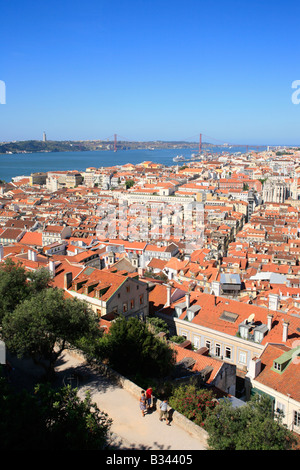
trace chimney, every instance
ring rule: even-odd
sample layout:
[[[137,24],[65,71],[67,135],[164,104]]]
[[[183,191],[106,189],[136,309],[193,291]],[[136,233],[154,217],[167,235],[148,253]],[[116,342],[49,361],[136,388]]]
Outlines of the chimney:
[[[218,296],[221,294],[220,286],[220,282],[216,281],[213,281],[211,285],[211,294]]]
[[[287,341],[288,337],[288,330],[289,322],[286,320],[284,320],[283,323],[283,332],[282,341],[285,342]]]
[[[190,294],[188,291],[185,295],[186,301],[186,308],[189,308],[190,306]]]
[[[267,326],[269,331],[271,330],[272,326],[272,324],[273,314],[268,314],[267,319]]]
[[[276,294],[269,294],[269,309],[274,311],[278,310],[279,306],[279,296]]]
[[[55,262],[52,260],[50,260],[49,263],[49,269],[51,276],[53,276],[54,278],[55,274]]]
[[[171,285],[167,284],[166,289],[167,287],[167,300],[166,307],[169,307],[171,304]]]
[[[71,287],[72,283],[72,272],[66,272],[64,275],[64,287],[65,289],[69,289]]]
[[[28,249],[28,260],[32,260],[32,250],[30,249]]]
[[[259,358],[255,357],[250,360],[249,367],[247,375],[249,377],[252,379],[254,379],[258,376],[261,371],[261,361]]]
[[[36,252],[32,250],[31,255],[32,262],[33,261],[37,261],[37,253]]]

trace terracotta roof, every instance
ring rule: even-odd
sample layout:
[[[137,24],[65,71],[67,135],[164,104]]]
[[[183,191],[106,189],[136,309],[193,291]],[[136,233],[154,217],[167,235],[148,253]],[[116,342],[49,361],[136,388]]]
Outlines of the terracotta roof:
[[[64,277],[65,273],[69,272],[73,272],[72,273],[73,280],[79,274],[83,271],[84,267],[81,265],[76,265],[64,260],[62,260],[57,262],[57,264],[54,278],[53,279],[53,287],[55,287],[63,289],[64,287]],[[51,259],[56,260],[56,256]]]
[[[0,237],[3,239],[17,240],[17,239],[23,232],[23,230],[21,229],[6,228],[1,234]]]
[[[147,266],[147,268],[160,269],[162,270],[165,266],[168,263],[166,262],[168,261],[157,258],[152,258],[150,262]]]
[[[290,360],[290,361],[281,374],[272,369],[273,362],[285,353],[290,352],[291,348],[278,344],[268,344],[264,350],[260,357],[262,366],[261,371],[254,380],[273,389],[285,395],[290,395],[292,399],[300,402],[300,384],[299,363],[299,357]]]
[[[22,238],[21,238],[20,242],[25,245],[38,246],[42,247],[43,246],[42,241],[42,233],[40,232],[26,232]]]
[[[165,268],[167,268],[179,271],[179,270],[183,268],[189,264],[189,261],[187,260],[182,261],[177,258],[173,257],[166,263]]]
[[[272,311],[267,308],[262,307],[252,304],[243,303],[241,309],[241,302],[223,297],[214,296],[210,294],[190,292],[190,301],[191,305],[199,305],[201,308],[190,323],[195,324],[228,334],[234,336],[237,334],[240,323],[248,318],[251,314],[255,314],[254,324],[258,326],[262,324],[267,325],[267,317],[269,313],[273,314],[272,326],[271,330],[266,333],[261,343],[263,345],[269,342],[274,342],[291,346],[294,341],[300,338],[300,316],[292,315],[277,311]],[[286,342],[283,341],[283,320],[289,321],[288,332],[288,338]],[[172,303],[169,313],[173,308],[181,301]],[[185,310],[179,318],[184,319],[186,315]],[[221,317],[224,312],[230,313],[223,319]],[[231,315],[235,320],[230,320]],[[229,320],[225,319],[228,315]]]
[[[176,352],[176,362],[179,362],[185,358],[189,358],[194,359],[195,363],[191,369],[194,372],[199,372],[208,366],[212,367],[213,369],[206,383],[211,384],[215,379],[223,364],[223,361],[218,360],[198,353],[187,349],[180,346],[174,343],[168,343]]]
[[[97,269],[97,268],[86,267],[80,272],[76,278],[75,282],[85,281],[85,280],[89,283],[96,283],[98,288],[107,288],[107,290],[102,294],[101,299],[106,302],[114,293],[126,280],[130,276],[126,276],[119,273],[113,273],[109,271]],[[90,297],[95,297],[95,290],[93,290],[87,295]],[[79,293],[83,293],[83,286],[76,291]]]

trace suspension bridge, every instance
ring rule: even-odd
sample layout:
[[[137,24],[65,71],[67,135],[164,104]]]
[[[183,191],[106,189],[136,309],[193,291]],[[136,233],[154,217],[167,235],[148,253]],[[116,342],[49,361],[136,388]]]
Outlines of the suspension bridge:
[[[218,147],[226,149],[245,149],[245,153],[247,153],[251,150],[258,151],[269,149],[275,149],[289,146],[278,146],[265,144],[263,145],[241,144],[222,141],[201,133],[196,135],[183,139],[171,141],[165,141],[155,140],[156,143],[164,142],[165,143],[170,142],[175,143],[190,144],[195,145],[199,153],[203,152],[205,149],[209,149],[211,147]],[[107,142],[112,147],[115,152],[119,149],[124,148],[124,145],[132,143],[137,141],[115,134],[114,134],[102,140]],[[154,141],[146,141],[150,143]]]

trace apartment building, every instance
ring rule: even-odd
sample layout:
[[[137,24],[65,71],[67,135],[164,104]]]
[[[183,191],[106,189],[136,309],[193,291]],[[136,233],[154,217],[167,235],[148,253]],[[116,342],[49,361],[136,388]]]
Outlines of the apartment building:
[[[129,274],[125,273],[122,274],[108,270],[102,270],[91,267],[83,268],[79,274],[73,277],[71,269],[65,273],[64,284],[64,288],[68,294],[81,300],[86,301],[96,314],[101,317],[107,314],[114,314],[115,316],[124,315],[125,317],[136,316],[142,319],[146,318],[149,312],[148,289],[147,284],[139,280],[137,273],[133,273]]]
[[[276,342],[291,348],[295,340],[300,339],[300,317],[287,314],[278,310],[278,300],[276,296],[269,296],[269,303],[268,308],[255,305],[225,297],[192,291],[186,293],[184,297],[172,303],[164,305],[161,309],[156,312],[157,316],[165,320],[174,333],[184,337],[192,343],[196,349],[206,347],[212,357],[219,358],[231,364],[235,364],[239,375],[243,378],[249,369],[252,358],[260,355],[268,342]]]
[[[281,416],[283,422],[290,430],[300,434],[300,376],[299,372],[300,356],[300,340],[294,342],[293,347],[289,347],[285,345],[276,343],[268,343],[260,355],[251,359],[245,381],[246,387],[246,395],[248,400],[255,393],[263,394],[270,397],[273,405],[273,411]]]
[[[72,233],[72,231],[71,227],[64,225],[48,225],[43,229],[42,234],[42,242],[43,246],[50,245],[56,242],[61,242],[66,239],[70,237]]]

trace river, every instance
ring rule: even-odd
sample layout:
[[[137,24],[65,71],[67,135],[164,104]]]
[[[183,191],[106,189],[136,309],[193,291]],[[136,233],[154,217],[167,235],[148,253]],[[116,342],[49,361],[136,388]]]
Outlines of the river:
[[[95,168],[107,167],[129,163],[136,165],[145,161],[150,161],[168,166],[175,165],[173,158],[178,155],[182,155],[187,158],[191,158],[192,153],[197,153],[197,148],[193,149],[157,149],[153,150],[141,149],[134,150],[102,151],[61,152],[14,154],[4,154],[0,155],[0,179],[9,182],[15,177],[20,176],[30,176],[30,174],[36,172],[59,171],[76,170],[80,172],[89,167],[97,167]],[[213,151],[218,152],[224,151],[224,148],[214,148]],[[235,148],[233,152],[243,151],[244,149]],[[179,162],[182,166],[185,162]]]

